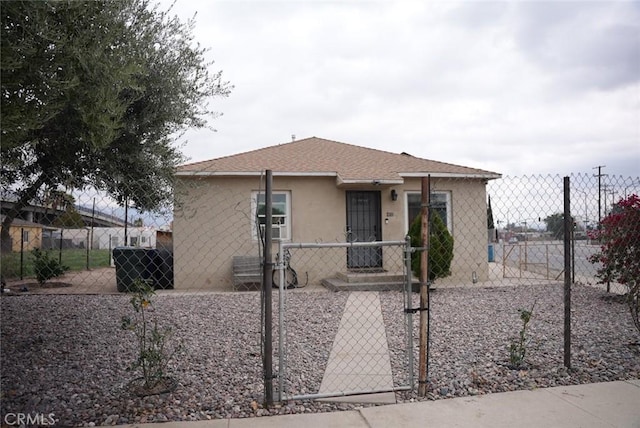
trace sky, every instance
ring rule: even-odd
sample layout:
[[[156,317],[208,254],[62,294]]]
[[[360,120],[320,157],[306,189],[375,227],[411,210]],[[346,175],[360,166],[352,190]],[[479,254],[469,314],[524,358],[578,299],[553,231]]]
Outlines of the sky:
[[[194,39],[208,50],[212,73],[222,69],[223,79],[235,86],[228,98],[212,98],[209,107],[223,114],[209,123],[215,130],[188,131],[180,141],[183,151],[191,162],[221,157],[314,136],[367,147],[488,170],[510,176],[545,174],[597,173],[594,167],[604,165],[603,174],[637,177],[640,173],[640,2],[584,1],[545,2],[311,1],[259,1],[177,0],[172,12],[185,20],[195,15]],[[162,0],[161,7],[169,7],[171,0]]]

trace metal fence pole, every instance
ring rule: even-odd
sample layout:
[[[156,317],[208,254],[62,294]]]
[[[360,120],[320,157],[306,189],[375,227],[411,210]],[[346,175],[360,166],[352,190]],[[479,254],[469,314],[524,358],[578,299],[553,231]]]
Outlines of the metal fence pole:
[[[420,342],[419,367],[419,396],[426,396],[427,391],[428,373],[428,356],[429,352],[428,333],[428,316],[427,312],[431,308],[428,308],[429,292],[428,278],[429,266],[428,260],[429,254],[429,215],[430,193],[430,176],[422,178],[421,212],[422,220],[422,245],[423,249],[421,253],[420,274],[420,334],[419,338]]]
[[[20,247],[20,280],[24,280],[24,228],[21,228]]]
[[[573,220],[571,223],[571,282],[575,284],[575,234]]]
[[[571,278],[571,231],[573,224],[571,217],[570,202],[570,177],[564,177],[564,364],[566,368],[571,369]]]
[[[407,321],[407,346],[408,370],[408,383],[412,390],[414,390],[414,360],[413,349],[414,345],[413,338],[413,314],[412,310],[413,306],[412,299],[412,279],[411,256],[412,252],[411,243],[411,238],[408,234],[405,239],[405,267],[406,273],[405,277],[406,285],[405,287],[406,297],[405,309],[407,310],[406,323]]]
[[[264,235],[265,241],[263,256],[264,256],[263,267],[263,292],[265,301],[264,320],[265,331],[264,350],[264,376],[265,402],[266,406],[272,406],[274,401],[273,398],[273,380],[272,315],[272,214],[272,170],[266,170],[265,201],[265,224]]]
[[[63,240],[63,236],[64,228],[61,228],[60,230],[60,234],[59,251],[59,263],[62,263],[62,256]]]
[[[285,366],[284,356],[285,348],[284,342],[285,340],[284,315],[285,305],[284,299],[285,287],[285,276],[283,260],[284,248],[284,244],[282,240],[279,240],[279,246],[278,253],[279,257],[277,266],[276,268],[280,271],[279,280],[279,333],[278,354],[279,361],[278,374],[278,401],[283,401],[284,386]]]
[[[87,229],[86,246],[86,270],[90,270],[90,231],[91,230]]]

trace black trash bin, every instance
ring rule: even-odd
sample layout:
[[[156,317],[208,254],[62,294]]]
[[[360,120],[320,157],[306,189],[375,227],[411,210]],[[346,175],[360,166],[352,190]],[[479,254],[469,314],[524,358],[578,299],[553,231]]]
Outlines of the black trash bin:
[[[155,289],[172,289],[174,280],[173,261],[173,252],[166,249],[157,249],[155,250],[149,250],[149,253],[152,258],[151,266],[153,271],[151,277],[154,282]]]
[[[150,264],[149,259],[148,250],[143,248],[125,247],[116,247],[113,251],[114,262],[116,270],[116,275],[117,291],[124,292],[135,291],[133,285],[135,280],[139,279],[148,283],[153,284],[153,280],[149,266]]]

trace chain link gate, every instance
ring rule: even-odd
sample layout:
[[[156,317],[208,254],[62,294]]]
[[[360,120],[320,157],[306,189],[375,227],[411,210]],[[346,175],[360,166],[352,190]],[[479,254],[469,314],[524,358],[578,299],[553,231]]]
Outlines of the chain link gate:
[[[414,384],[413,313],[409,310],[411,303],[410,245],[404,241],[388,241],[333,243],[288,243],[280,241],[274,273],[274,287],[279,287],[278,306],[277,369],[278,377],[275,396],[279,401],[314,399],[377,394],[382,401],[392,399],[395,403],[395,392],[412,390]],[[347,257],[360,249],[375,249],[381,260],[372,260],[373,268],[347,269]],[[290,308],[295,307],[298,314],[302,305],[305,317],[294,316]],[[295,289],[303,287],[310,287],[302,293]]]

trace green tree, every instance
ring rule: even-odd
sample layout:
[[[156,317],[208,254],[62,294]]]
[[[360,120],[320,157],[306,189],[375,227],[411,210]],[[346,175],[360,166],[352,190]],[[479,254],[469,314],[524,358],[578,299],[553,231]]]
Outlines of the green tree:
[[[494,220],[492,208],[491,203],[491,199],[489,195],[488,199],[487,214],[487,228],[490,229],[495,229],[495,225]]]
[[[60,209],[65,210],[70,206],[73,206],[75,203],[75,198],[71,195],[61,190],[54,189],[50,189],[45,194],[42,202],[43,202],[46,208],[51,208],[54,210]]]
[[[552,237],[555,239],[563,239],[564,233],[564,213],[555,213],[545,218],[544,221],[546,225],[546,230],[551,233]]]
[[[222,80],[221,72],[209,73],[210,62],[205,60],[206,49],[194,42],[192,32],[194,21],[184,22],[144,0],[103,1],[13,1],[0,3],[2,96],[1,105],[2,168],[0,172],[0,185],[17,193],[17,201],[2,223],[2,242],[9,240],[9,227],[21,209],[50,189],[63,185],[72,189],[90,186],[105,191],[121,203],[129,199],[140,210],[154,210],[171,201],[174,169],[184,159],[173,139],[188,127],[207,127],[207,119],[217,115],[208,109],[207,103],[211,96],[228,96],[232,86]]]
[[[453,238],[447,228],[440,216],[433,212],[430,216],[429,250],[428,257],[428,266],[429,270],[428,279],[432,281],[438,278],[443,278],[451,275],[450,267],[453,257],[453,247],[454,243]],[[421,216],[418,214],[412,223],[409,232],[412,247],[422,247],[422,225]],[[412,271],[419,278],[421,269],[419,252],[412,253]]]
[[[85,224],[81,214],[77,211],[73,205],[67,207],[63,213],[54,220],[52,224],[57,227],[64,228],[82,228]]]

